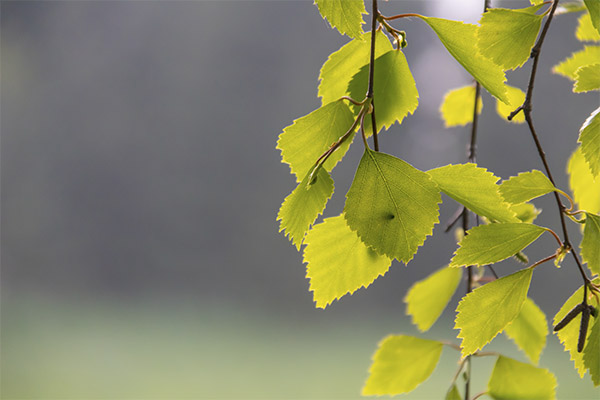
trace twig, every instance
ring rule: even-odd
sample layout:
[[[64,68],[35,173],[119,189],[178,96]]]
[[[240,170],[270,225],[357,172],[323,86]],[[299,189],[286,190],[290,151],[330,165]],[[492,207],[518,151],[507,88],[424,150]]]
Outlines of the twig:
[[[373,133],[374,150],[379,152],[379,148],[376,124],[375,109],[373,98],[374,92],[374,79],[375,57],[376,30],[376,26],[379,15],[377,0],[372,0],[372,8],[371,31],[369,74],[368,89],[366,97],[371,99],[371,104],[372,108],[371,115],[371,125]]]

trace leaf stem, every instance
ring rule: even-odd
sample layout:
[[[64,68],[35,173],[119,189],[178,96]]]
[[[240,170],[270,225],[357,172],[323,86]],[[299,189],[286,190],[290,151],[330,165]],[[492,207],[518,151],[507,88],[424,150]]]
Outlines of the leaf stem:
[[[403,14],[400,14],[388,17],[382,16],[383,19],[388,21],[408,17],[417,17],[422,18],[423,16],[419,14],[413,13],[407,13]]]
[[[552,255],[544,258],[532,264],[532,265],[526,268],[530,269],[533,269],[538,266],[557,257],[557,253],[556,253]]]
[[[489,393],[486,391],[482,391],[484,392],[481,392],[474,396],[471,400],[476,400]]]
[[[373,98],[374,92],[374,79],[375,57],[376,31],[376,26],[379,15],[377,0],[372,0],[371,31],[370,56],[369,71],[369,78],[367,95],[366,96],[371,99],[371,105],[372,109],[371,113],[371,117],[374,147],[375,151],[379,151],[379,147],[376,124],[375,109]]]

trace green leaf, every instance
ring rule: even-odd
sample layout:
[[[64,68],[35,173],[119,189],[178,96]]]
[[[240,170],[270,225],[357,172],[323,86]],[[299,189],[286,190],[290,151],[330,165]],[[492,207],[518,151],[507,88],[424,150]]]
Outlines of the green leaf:
[[[440,359],[443,346],[441,342],[403,335],[387,336],[379,345],[378,349],[373,357],[373,363],[370,368],[368,378],[362,391],[362,395],[393,395],[410,392],[427,379],[432,373]]]
[[[387,154],[376,152],[366,149],[358,167],[353,183],[346,196],[345,214],[349,227],[356,231],[363,242],[372,247],[379,253],[408,263],[427,237],[432,233],[434,224],[438,222],[440,194],[435,184],[427,174],[413,167],[404,161]]]
[[[425,279],[415,283],[408,292],[404,300],[407,305],[407,314],[412,316],[412,321],[420,331],[427,331],[432,326],[442,313],[455,292],[460,282],[463,272],[459,269],[445,267],[432,274]]]
[[[527,268],[488,283],[472,291],[463,298],[456,309],[458,313],[455,322],[455,329],[461,329],[457,337],[463,339],[461,344],[463,357],[473,353],[487,344],[511,322],[518,316],[525,301],[530,283],[533,270]]]
[[[477,35],[477,44],[482,56],[489,58],[504,69],[508,70],[520,67],[527,61],[540,29],[543,16],[537,15],[532,12],[500,8],[492,8],[482,15]],[[543,6],[539,4],[538,9]]]
[[[453,57],[491,94],[504,102],[509,102],[504,83],[506,79],[503,70],[492,61],[480,55],[476,45],[478,26],[457,21],[437,18],[420,16],[434,31],[442,43]]]
[[[530,3],[533,5],[540,5],[545,1],[543,0],[530,0]]]
[[[584,365],[583,354],[577,351],[577,346],[579,335],[581,316],[580,312],[569,324],[557,332],[555,332],[566,351],[570,352],[570,358],[574,363],[574,367],[582,379],[587,369],[588,368]],[[552,324],[555,325],[563,319],[567,314],[571,310],[578,304],[582,302],[583,298],[583,286],[582,286],[570,296],[555,316]],[[589,329],[593,325],[595,318],[590,315],[590,323],[589,323],[587,335],[589,335]],[[593,282],[597,284],[600,283],[600,279],[596,278]]]
[[[301,118],[295,120],[293,124],[285,128],[279,137],[277,148],[282,152],[282,162],[289,164],[292,173],[296,176],[299,183],[314,165],[317,159],[337,140],[346,133],[354,121],[352,113],[347,105],[340,101],[335,101],[324,106]],[[352,136],[334,152],[324,164],[326,170],[331,171],[338,161],[342,159],[351,143]]]
[[[593,25],[591,17],[589,12],[581,15],[578,20],[578,24],[575,35],[578,40],[583,41],[591,41],[596,42],[600,41],[600,34]]]
[[[492,173],[472,163],[463,164],[449,165],[427,171],[433,179],[444,193],[477,214],[484,216],[494,221],[507,222],[517,222],[519,221],[509,207],[500,194],[498,185],[495,183],[500,179]]]
[[[362,40],[358,39],[354,39],[343,46],[337,51],[331,54],[321,69],[319,76],[319,95],[322,99],[323,105],[339,99],[340,97],[349,95],[348,86],[353,76],[356,75],[361,68],[369,63],[369,56],[371,49],[371,33],[369,32],[362,35]],[[392,45],[383,32],[378,31],[375,43],[375,56],[376,58],[389,51],[394,49]],[[365,98],[366,91],[360,97],[354,100],[361,101]]]
[[[506,326],[504,333],[516,343],[518,347],[522,350],[533,363],[537,365],[542,351],[545,346],[548,333],[548,324],[544,312],[528,297],[524,303],[518,316]]]
[[[591,378],[595,386],[600,386],[600,319],[596,319],[596,320],[587,339],[587,343],[583,351],[583,358],[584,366],[588,369]]]
[[[576,70],[575,83],[573,88],[573,92],[578,93],[586,92],[600,89],[600,63],[595,63],[597,64],[593,64],[580,67]]]
[[[600,216],[586,212],[586,219],[582,242],[580,243],[582,260],[587,263],[588,268],[591,270],[593,274],[600,274]]]
[[[305,237],[304,261],[307,265],[307,276],[310,280],[310,289],[313,293],[317,308],[324,308],[335,300],[349,293],[351,294],[362,287],[368,287],[373,281],[387,272],[391,264],[391,260],[384,256],[377,255],[374,251],[363,244],[355,233],[346,225],[345,218],[341,215],[336,217],[326,219],[321,223],[313,227]]]
[[[455,383],[448,391],[446,394],[445,399],[446,400],[462,400],[461,394],[460,393]]]
[[[339,32],[353,38],[360,38],[363,32],[362,28],[363,20],[362,14],[366,14],[366,12],[363,0],[314,0],[322,17],[328,21],[332,28],[337,28]]]
[[[555,187],[546,176],[545,174],[538,170],[534,170],[521,173],[518,176],[512,177],[501,184],[499,189],[502,196],[507,202],[516,204],[526,202],[533,199],[554,191]]]
[[[375,68],[377,74],[374,80],[374,94],[373,98],[377,120],[378,129],[383,128],[387,129],[396,122],[401,123],[404,117],[415,112],[418,105],[418,91],[404,54],[399,50],[391,50],[375,59]],[[361,99],[365,97],[368,87],[369,65],[364,65],[349,83],[348,90],[353,99]],[[370,118],[365,118],[365,128],[368,132],[372,132]]]
[[[507,96],[509,100],[509,104],[506,104],[500,101],[496,100],[496,110],[498,115],[504,119],[508,121],[507,117],[516,109],[523,104],[526,96],[524,92],[521,89],[506,85],[507,92]],[[522,111],[520,111],[508,122],[517,123],[524,123],[525,121],[524,115]]]
[[[600,1],[598,0],[584,0],[585,5],[587,8],[590,14],[592,22],[593,25],[598,32],[600,32]]]
[[[310,175],[308,172],[304,179],[284,201],[278,213],[277,220],[280,220],[280,232],[285,231],[286,237],[287,235],[298,250],[301,246],[305,234],[316,219],[323,211],[329,198],[332,196],[334,189],[334,183],[328,172],[321,167],[317,173],[316,180],[309,184]]]
[[[593,175],[597,178],[600,174],[600,106],[588,117],[580,129],[578,141],[581,145],[581,150],[585,159],[587,162]]]
[[[525,248],[539,237],[547,229],[536,225],[524,223],[492,223],[494,224],[476,226],[469,230],[467,235],[461,240],[460,245],[450,263],[450,267],[459,267],[473,265],[481,266],[501,261],[514,255]]]
[[[473,112],[475,104],[475,87],[472,85],[468,85],[448,91],[445,95],[440,109],[441,115],[446,127],[463,126],[473,121]],[[479,96],[478,103],[478,114],[481,114],[483,106],[481,95]]]
[[[488,386],[488,393],[493,399],[502,400],[552,400],[556,398],[555,390],[557,386],[556,378],[549,370],[541,368],[503,356],[499,356],[495,364]]]
[[[518,219],[526,223],[532,223],[541,212],[541,210],[536,208],[533,204],[529,203],[521,203],[517,204],[511,205],[511,210],[515,212]]]
[[[574,53],[569,57],[553,67],[552,72],[562,75],[572,80],[576,80],[576,73],[577,69],[583,66],[600,63],[600,46],[584,46],[584,49]]]
[[[600,214],[600,196],[597,195],[600,193],[600,177],[595,179],[591,172],[589,165],[586,161],[582,152],[581,147],[578,147],[573,153],[568,162],[569,183],[572,192],[574,201],[578,204],[578,208],[594,214]]]

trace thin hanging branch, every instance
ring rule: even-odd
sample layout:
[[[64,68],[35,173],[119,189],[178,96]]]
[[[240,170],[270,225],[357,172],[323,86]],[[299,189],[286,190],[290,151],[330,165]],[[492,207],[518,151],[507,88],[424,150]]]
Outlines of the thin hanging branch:
[[[375,56],[376,30],[377,21],[379,16],[379,12],[377,2],[377,0],[372,0],[371,31],[371,39],[369,71],[368,91],[366,97],[371,99],[371,107],[372,105],[371,115],[372,129],[373,133],[374,147],[375,151],[379,151],[378,137],[377,133],[375,111],[375,105],[373,100],[374,90],[374,78]]]

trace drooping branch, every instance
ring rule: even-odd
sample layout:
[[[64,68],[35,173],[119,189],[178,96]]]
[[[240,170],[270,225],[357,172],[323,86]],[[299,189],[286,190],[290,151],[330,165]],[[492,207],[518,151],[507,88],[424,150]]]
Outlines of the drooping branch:
[[[369,74],[368,88],[366,97],[371,99],[371,118],[373,135],[374,147],[375,151],[379,151],[375,112],[375,105],[373,100],[374,90],[374,78],[375,56],[376,32],[376,27],[379,14],[377,0],[372,0],[371,31]]]

